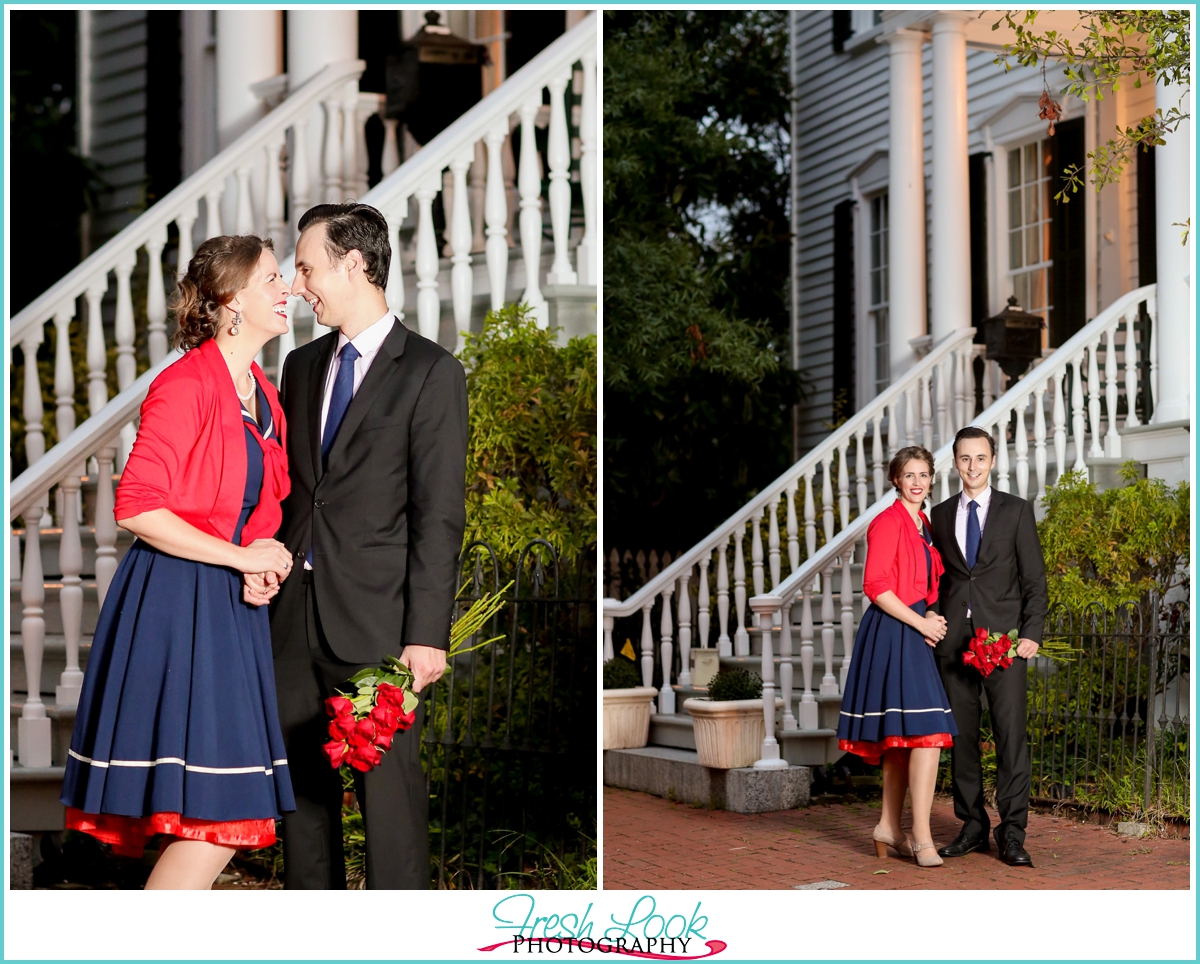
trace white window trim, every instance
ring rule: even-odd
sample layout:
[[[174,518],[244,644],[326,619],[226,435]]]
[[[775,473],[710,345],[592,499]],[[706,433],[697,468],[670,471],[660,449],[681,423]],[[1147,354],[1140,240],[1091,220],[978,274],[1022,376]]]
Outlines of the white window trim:
[[[855,357],[856,365],[855,388],[856,409],[860,409],[876,396],[875,347],[875,330],[869,315],[870,267],[870,236],[869,206],[874,197],[888,193],[887,151],[876,150],[852,170],[849,179],[851,196],[854,201],[853,218],[855,273]]]

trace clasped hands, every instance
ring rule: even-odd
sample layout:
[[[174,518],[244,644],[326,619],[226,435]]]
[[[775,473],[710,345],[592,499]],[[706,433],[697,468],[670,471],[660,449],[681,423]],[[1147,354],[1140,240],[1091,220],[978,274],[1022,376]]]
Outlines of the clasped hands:
[[[280,584],[290,573],[293,567],[292,555],[283,544],[274,539],[259,539],[244,547],[241,567],[243,574],[243,599],[248,604],[256,606],[266,605],[279,592]]]

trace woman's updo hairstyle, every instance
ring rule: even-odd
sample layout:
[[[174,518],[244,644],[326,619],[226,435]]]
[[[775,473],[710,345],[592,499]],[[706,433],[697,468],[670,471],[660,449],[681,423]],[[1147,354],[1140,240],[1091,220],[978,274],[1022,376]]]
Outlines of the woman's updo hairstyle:
[[[186,274],[179,280],[173,306],[179,327],[175,337],[175,348],[186,351],[197,347],[217,335],[220,323],[220,311],[251,279],[264,249],[273,250],[273,241],[250,235],[212,237],[200,245],[188,265]]]
[[[929,466],[930,482],[931,488],[935,477],[934,457],[929,450],[922,446],[915,445],[901,448],[892,459],[889,465],[887,477],[897,493],[901,492],[897,480],[900,476],[906,464],[913,460],[923,461]]]

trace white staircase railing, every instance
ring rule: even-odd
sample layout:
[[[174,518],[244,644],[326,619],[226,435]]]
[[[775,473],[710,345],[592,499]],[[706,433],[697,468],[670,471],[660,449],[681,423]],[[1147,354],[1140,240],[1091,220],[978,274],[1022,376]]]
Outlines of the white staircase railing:
[[[784,538],[789,572],[795,573],[801,562],[801,522],[806,559],[818,550],[818,510],[825,542],[850,523],[852,507],[860,515],[885,494],[884,478],[889,457],[904,445],[920,443],[929,448],[946,441],[974,408],[975,386],[971,365],[977,352],[973,328],[954,332],[890,387],[875,398],[706,537],[625,600],[604,599],[603,610],[606,630],[605,657],[611,659],[613,619],[642,613],[641,664],[644,685],[651,686],[654,664],[651,610],[661,596],[660,649],[664,682],[673,678],[674,647],[671,600],[678,590],[679,642],[682,665],[677,681],[680,686],[690,686],[691,625],[697,625],[699,648],[708,648],[711,623],[709,573],[715,555],[718,649],[720,656],[751,654],[746,609],[747,596],[763,594],[767,574],[774,588],[784,575]],[[675,692],[668,684],[659,690],[658,713],[675,713]],[[689,587],[699,565],[698,617],[693,623]],[[749,538],[751,564],[748,585],[744,542]],[[730,587],[735,620],[730,628]],[[733,548],[731,584],[728,553]],[[767,528],[765,554],[763,526]]]
[[[544,285],[596,284],[596,17],[594,13],[548,47],[399,167],[384,166],[387,176],[366,195],[366,154],[349,143],[363,103],[378,105],[379,95],[359,95],[355,82],[364,67],[360,61],[326,67],[235,142],[12,319],[10,344],[23,347],[26,469],[12,484],[9,519],[26,518],[22,579],[22,636],[28,691],[18,728],[18,758],[23,766],[49,766],[52,731],[39,691],[46,620],[39,526],[56,486],[63,585],[60,596],[68,662],[58,693],[59,706],[75,706],[82,677],[78,663],[82,605],[79,496],[88,460],[96,470],[96,582],[100,603],[117,566],[113,473],[134,439],[131,424],[155,375],[179,356],[167,352],[163,253],[170,223],[179,228],[179,265],[190,260],[200,202],[205,206],[204,238],[221,233],[219,208],[227,177],[237,186],[237,232],[263,231],[289,250],[294,246],[295,222],[308,206],[309,170],[323,170],[327,201],[357,196],[383,210],[392,229],[393,257],[387,295],[390,307],[402,314],[404,297],[399,230],[413,196],[418,204],[415,250],[418,324],[423,334],[436,339],[439,320],[438,253],[432,217],[432,200],[442,190],[453,264],[451,282],[455,322],[467,329],[474,284],[470,256],[486,223],[487,290],[494,308],[513,290],[534,306],[544,327],[549,322],[540,266],[542,240],[541,163],[533,128],[548,124],[549,208],[554,255]],[[59,443],[45,453],[41,393],[35,356],[49,318],[58,332],[55,373]],[[78,299],[85,301],[91,418],[75,427],[73,367],[68,333]],[[516,113],[522,134],[519,164],[520,229],[525,278],[510,279],[508,265],[509,204],[505,169],[511,166],[512,114]],[[572,153],[565,90],[574,80],[583,97],[578,122],[584,221],[582,235],[572,246],[570,168]],[[144,309],[149,321],[150,369],[136,378],[134,311],[130,279],[142,248],[151,266]],[[99,307],[113,271],[117,274],[116,337],[119,395],[107,399],[107,351]],[[263,150],[282,177],[269,180],[261,218],[255,222],[247,168]],[[320,158],[307,159],[303,127],[317,102],[325,106],[328,134]],[[479,170],[484,210],[482,220],[453,198],[471,198],[466,179],[470,169]],[[283,222],[283,192],[289,182],[284,143],[289,143],[292,226]],[[278,370],[295,341],[291,332],[280,339]],[[486,145],[486,163],[476,163],[482,145]],[[281,258],[286,276],[295,258]],[[547,88],[550,105],[541,106]]]
[[[1148,285],[1124,295],[1052,353],[978,415],[956,424],[983,426],[998,440],[993,483],[1000,491],[1012,492],[1013,474],[1008,445],[1014,447],[1016,493],[1022,498],[1041,499],[1047,482],[1048,444],[1054,453],[1055,479],[1071,469],[1086,470],[1097,459],[1120,458],[1120,429],[1140,424],[1136,411],[1139,392],[1134,322],[1144,301],[1153,331],[1156,314],[1155,285]],[[814,597],[820,596],[820,628],[824,673],[817,694],[835,696],[842,692],[853,655],[855,602],[867,606],[854,562],[865,560],[865,536],[870,522],[894,500],[880,499],[846,526],[784,580],[750,600],[762,633],[762,670],[766,735],[757,767],[779,766],[779,748],[775,736],[775,695],[772,632],[779,632],[784,730],[812,730],[818,727],[818,704],[812,683],[815,632]],[[938,502],[961,490],[961,481],[953,470],[952,431],[934,452]],[[791,662],[795,606],[800,608],[800,650],[803,684],[797,715],[793,718]],[[835,633],[842,632],[844,653],[837,677],[833,673]],[[1156,343],[1152,335],[1148,346],[1152,395],[1157,364]],[[1030,444],[1034,452],[1034,479],[1029,478]],[[1025,418],[1032,406],[1032,426]],[[839,579],[835,606],[835,576]]]

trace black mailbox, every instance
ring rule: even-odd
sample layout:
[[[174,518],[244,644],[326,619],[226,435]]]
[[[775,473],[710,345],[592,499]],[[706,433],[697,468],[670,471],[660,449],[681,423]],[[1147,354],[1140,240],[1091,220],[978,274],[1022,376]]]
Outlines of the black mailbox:
[[[1040,316],[1021,309],[1015,296],[1009,296],[1006,309],[985,321],[984,331],[987,359],[997,361],[1010,380],[1010,384],[1024,374],[1031,362],[1042,357],[1042,331],[1045,327],[1045,322]]]
[[[486,47],[453,36],[448,27],[440,25],[438,12],[426,12],[426,25],[408,42],[401,44],[398,52],[388,55],[386,67],[386,116],[403,121],[419,144],[426,144],[482,98],[482,66],[488,62]]]

